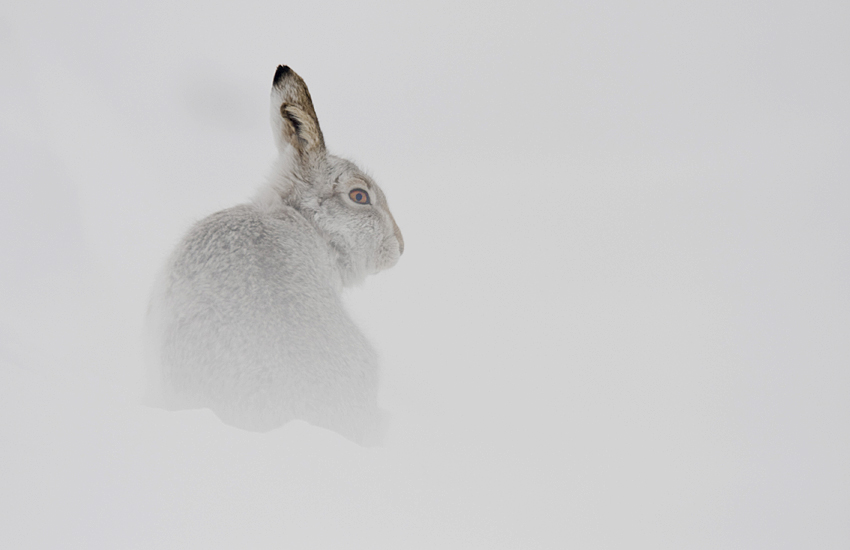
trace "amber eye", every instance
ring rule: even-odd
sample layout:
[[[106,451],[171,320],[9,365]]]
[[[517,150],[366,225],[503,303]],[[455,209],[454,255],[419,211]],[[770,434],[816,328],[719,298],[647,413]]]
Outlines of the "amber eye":
[[[362,189],[356,188],[349,191],[349,196],[351,200],[359,204],[370,204],[370,199],[368,193]]]

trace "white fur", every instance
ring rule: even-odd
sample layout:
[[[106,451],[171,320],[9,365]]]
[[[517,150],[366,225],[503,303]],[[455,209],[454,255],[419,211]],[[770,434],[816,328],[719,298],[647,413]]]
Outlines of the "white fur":
[[[403,241],[380,188],[352,162],[327,154],[306,84],[289,68],[279,67],[272,91],[272,124],[279,153],[269,180],[252,201],[214,214],[196,224],[176,247],[155,287],[148,316],[149,401],[169,409],[209,407],[226,423],[249,430],[269,430],[297,418],[328,428],[361,443],[373,441],[382,423],[377,404],[378,366],[374,350],[344,310],[340,295],[342,287],[361,282],[366,276],[395,265],[403,249]],[[370,205],[356,204],[348,195],[355,187],[369,192]]]

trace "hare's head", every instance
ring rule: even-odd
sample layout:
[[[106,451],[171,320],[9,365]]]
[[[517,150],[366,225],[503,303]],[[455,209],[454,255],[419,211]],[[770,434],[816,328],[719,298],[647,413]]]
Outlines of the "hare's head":
[[[398,261],[404,246],[401,233],[393,218],[383,193],[374,181],[351,162],[327,153],[323,137],[307,86],[301,78],[287,66],[279,66],[275,74],[271,94],[271,123],[280,154],[271,183],[272,201],[280,200],[299,211],[313,223],[329,244],[339,268],[343,283],[347,285],[359,282],[366,276],[391,267]]]

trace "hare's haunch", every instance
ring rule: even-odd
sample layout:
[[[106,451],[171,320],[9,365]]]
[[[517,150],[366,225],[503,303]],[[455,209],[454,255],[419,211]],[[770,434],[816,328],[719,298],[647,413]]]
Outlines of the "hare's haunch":
[[[306,83],[287,66],[277,67],[271,93],[271,122],[279,154],[270,178],[251,202],[220,211],[197,223],[180,242],[167,263],[154,291],[148,317],[149,401],[170,409],[209,407],[226,423],[245,429],[263,431],[275,428],[295,418],[334,430],[357,442],[368,443],[376,440],[383,424],[377,405],[378,367],[375,352],[344,310],[340,294],[344,287],[362,281],[366,276],[394,266],[403,251],[403,239],[379,186],[353,163],[328,153]]]

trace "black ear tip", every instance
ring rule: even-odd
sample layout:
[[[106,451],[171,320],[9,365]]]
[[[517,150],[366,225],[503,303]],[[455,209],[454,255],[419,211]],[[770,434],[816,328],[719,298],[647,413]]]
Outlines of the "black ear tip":
[[[273,85],[277,85],[285,76],[291,72],[291,70],[288,66],[284,65],[279,65],[275,73],[273,80]]]

